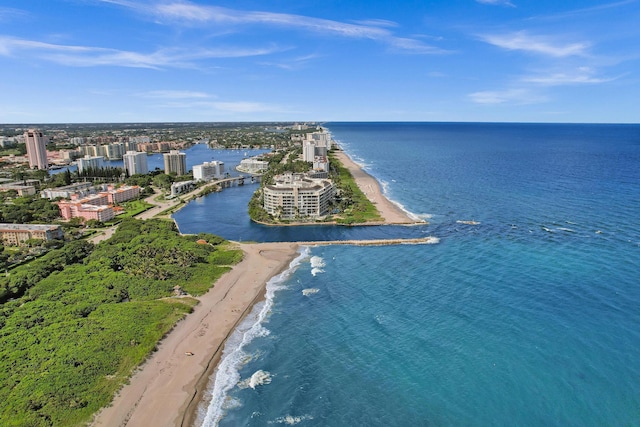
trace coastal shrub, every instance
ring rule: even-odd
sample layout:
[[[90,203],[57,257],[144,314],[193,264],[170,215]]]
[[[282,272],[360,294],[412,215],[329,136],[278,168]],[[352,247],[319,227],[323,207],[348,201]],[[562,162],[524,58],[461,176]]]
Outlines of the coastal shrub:
[[[228,265],[241,258],[241,251],[227,249],[220,238],[210,235],[205,238],[217,244],[199,244],[191,237],[180,236],[171,221],[125,219],[112,238],[94,247],[85,241],[49,253],[31,264],[17,267],[3,283],[27,287],[22,296],[0,305],[0,385],[0,426],[72,426],[85,424],[96,411],[107,404],[137,366],[155,349],[158,342],[182,317],[191,311],[196,301],[191,298],[169,298],[175,285],[196,296],[206,292],[221,275],[230,269]],[[135,262],[152,271],[133,270]]]

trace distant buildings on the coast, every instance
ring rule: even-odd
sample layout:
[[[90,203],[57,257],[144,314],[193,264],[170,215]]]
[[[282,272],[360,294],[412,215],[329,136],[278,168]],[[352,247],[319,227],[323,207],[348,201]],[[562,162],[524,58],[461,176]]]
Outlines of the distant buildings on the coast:
[[[329,168],[328,153],[332,147],[330,133],[318,128],[313,132],[308,132],[300,139],[296,138],[302,144],[302,161],[312,163],[312,170],[306,173],[287,173],[274,177],[274,185],[264,185],[263,192],[263,206],[266,212],[277,218],[284,219],[309,218],[318,218],[328,215],[333,201],[336,195],[336,186],[328,177]]]
[[[304,161],[313,163],[313,170],[321,172],[329,172],[328,152],[332,149],[330,134],[325,131],[315,131],[317,132],[307,133],[302,143]]]
[[[153,139],[145,135],[127,135],[127,130],[111,130],[106,136],[89,131],[86,136],[74,136],[67,139],[62,147],[53,143],[58,149],[47,152],[46,147],[50,139],[40,130],[30,129],[10,137],[2,137],[2,143],[15,144],[24,141],[27,153],[25,157],[12,154],[5,157],[4,162],[14,164],[28,160],[29,168],[46,170],[52,164],[57,166],[75,163],[79,172],[91,180],[91,172],[103,169],[107,166],[106,160],[121,160],[128,176],[149,173],[147,158],[148,152],[163,152],[164,173],[183,177],[191,172],[187,170],[186,153],[179,150],[195,141],[212,144],[209,138],[192,138],[188,140],[176,141],[171,135],[173,131],[153,134]],[[283,218],[321,217],[328,214],[330,202],[334,199],[336,191],[334,184],[328,179],[329,166],[328,155],[332,142],[330,134],[318,126],[305,124],[296,124],[289,127],[293,132],[287,137],[288,143],[281,139],[279,147],[297,146],[302,148],[301,158],[287,160],[302,160],[311,164],[311,170],[304,174],[290,173],[275,177],[275,184],[264,187],[264,208],[269,214]],[[77,217],[107,221],[115,216],[113,205],[121,202],[105,195],[114,188],[97,191],[89,184],[83,183],[66,187],[44,190],[41,195],[50,199],[63,198],[58,204],[62,217],[66,219]],[[193,180],[174,182],[171,188],[171,196],[190,190],[200,181],[206,182],[227,177],[223,161],[209,161],[192,167]],[[257,147],[256,141],[263,147],[268,140],[278,141],[272,136],[282,134],[284,127],[265,128],[266,136],[254,131],[237,133],[238,142],[232,141],[232,147]],[[242,172],[259,175],[265,173],[270,166],[266,155],[243,159],[236,169]],[[35,194],[36,184],[6,180],[0,190],[14,190],[20,195]],[[49,130],[54,133],[54,140],[58,140],[65,131],[61,129]],[[118,194],[126,192],[128,198],[131,192],[121,187]],[[216,145],[227,144],[226,139],[216,141]],[[136,188],[134,197],[138,196],[140,189]],[[278,150],[278,144],[272,145],[272,149]],[[171,141],[157,140],[165,137]]]

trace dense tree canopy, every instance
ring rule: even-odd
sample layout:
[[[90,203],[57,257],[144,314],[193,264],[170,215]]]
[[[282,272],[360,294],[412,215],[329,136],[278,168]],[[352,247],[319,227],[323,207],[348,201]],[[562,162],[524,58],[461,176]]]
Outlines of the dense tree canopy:
[[[2,282],[2,289],[11,293],[12,301],[5,292],[4,302],[0,307],[0,426],[71,426],[87,422],[93,413],[110,402],[114,393],[155,347],[158,341],[183,316],[191,310],[195,302],[192,298],[168,298],[176,284],[192,295],[203,294],[220,275],[241,258],[242,251],[227,248],[223,240],[214,235],[179,236],[172,221],[125,219],[112,238],[96,246],[82,241],[69,244],[27,265],[16,268]]]

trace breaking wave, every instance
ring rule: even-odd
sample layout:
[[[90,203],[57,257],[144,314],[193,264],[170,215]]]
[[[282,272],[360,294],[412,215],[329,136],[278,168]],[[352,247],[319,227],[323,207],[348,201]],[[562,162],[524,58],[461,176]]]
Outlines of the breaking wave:
[[[310,251],[308,247],[301,247],[299,256],[290,263],[289,268],[267,282],[265,300],[255,305],[251,312],[233,332],[227,340],[222,355],[221,360],[212,378],[204,400],[204,404],[199,410],[197,425],[204,427],[212,427],[217,426],[227,410],[236,405],[229,397],[229,391],[240,382],[239,369],[252,358],[244,350],[245,346],[256,338],[269,335],[269,330],[263,327],[262,323],[267,317],[272,307],[275,292],[284,288],[283,284],[297,268],[303,260],[309,256]],[[264,385],[267,378],[259,375],[255,379],[251,377],[248,385],[253,388],[261,381]]]

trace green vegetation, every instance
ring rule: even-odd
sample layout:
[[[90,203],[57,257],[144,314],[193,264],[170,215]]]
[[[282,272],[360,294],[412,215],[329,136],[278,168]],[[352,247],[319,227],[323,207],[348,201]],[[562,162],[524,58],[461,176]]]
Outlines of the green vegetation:
[[[333,154],[329,152],[330,170],[329,178],[335,183],[337,190],[337,194],[334,204],[336,214],[322,221],[328,223],[331,219],[336,223],[345,225],[360,224],[370,222],[379,222],[384,220],[374,205],[359,188],[349,170],[342,165]],[[269,169],[263,176],[261,186],[254,194],[248,205],[249,216],[254,221],[263,223],[284,224],[291,223],[287,220],[276,220],[263,209],[263,196],[262,187],[266,184],[273,183],[273,176],[287,172],[306,172],[312,167],[309,163],[298,160],[299,152],[294,149],[287,152],[280,152],[270,158]],[[303,217],[294,221],[304,221]]]
[[[54,203],[47,199],[42,198],[37,195],[31,196],[17,197],[12,200],[8,200],[7,191],[0,194],[0,222],[15,223],[19,223],[23,224],[35,222],[42,223],[47,223],[60,218],[58,206]]]
[[[201,295],[234,263],[241,259],[243,252],[228,247],[223,239],[213,235],[179,236],[172,221],[125,219],[112,238],[96,246],[82,241],[70,243],[27,265],[18,267],[0,281],[5,301],[0,307],[0,400],[0,426],[75,426],[88,422],[95,412],[110,402],[114,394],[155,347],[157,343],[197,302],[192,298],[168,298],[176,285],[192,295]]]
[[[336,222],[343,224],[353,224],[369,222],[384,221],[377,209],[373,204],[359,188],[349,170],[342,165],[333,154],[329,152],[330,170],[331,168],[330,177],[336,185],[338,189],[338,196],[336,199],[337,208],[340,212],[340,216],[336,218]]]

